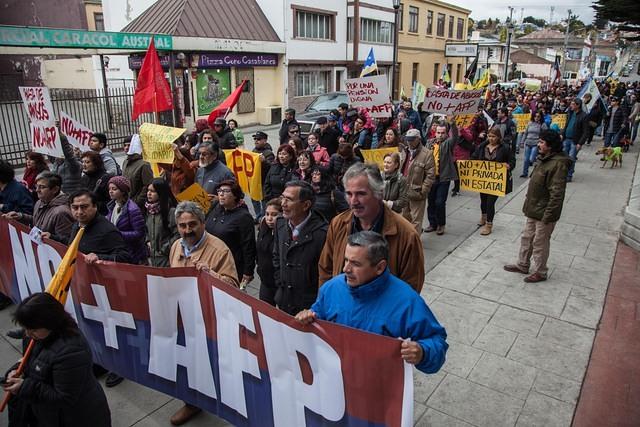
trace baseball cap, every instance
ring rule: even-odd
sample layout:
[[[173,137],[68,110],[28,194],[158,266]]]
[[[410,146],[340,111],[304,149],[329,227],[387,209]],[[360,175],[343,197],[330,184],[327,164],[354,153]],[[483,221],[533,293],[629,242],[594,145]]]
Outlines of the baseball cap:
[[[405,134],[404,138],[407,139],[412,139],[419,138],[421,137],[420,132],[418,129],[409,129]]]
[[[268,137],[269,136],[265,133],[261,131],[257,131],[253,136],[253,139],[267,139]]]

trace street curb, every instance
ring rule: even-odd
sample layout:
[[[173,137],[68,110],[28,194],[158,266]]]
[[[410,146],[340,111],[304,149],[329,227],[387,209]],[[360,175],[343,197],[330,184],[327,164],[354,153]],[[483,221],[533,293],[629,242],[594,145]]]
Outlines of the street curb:
[[[636,165],[629,198],[629,202],[624,211],[624,221],[621,227],[621,240],[635,250],[640,251],[640,157],[639,155]]]
[[[471,236],[476,233],[479,227],[475,227],[470,231],[462,235],[448,246],[446,250],[435,256],[434,255],[435,262],[431,268],[425,271],[425,274],[432,270],[448,256],[452,253]],[[529,177],[514,191],[513,191],[501,199],[501,206],[496,211],[496,213],[500,212],[511,200],[527,188],[529,183]]]

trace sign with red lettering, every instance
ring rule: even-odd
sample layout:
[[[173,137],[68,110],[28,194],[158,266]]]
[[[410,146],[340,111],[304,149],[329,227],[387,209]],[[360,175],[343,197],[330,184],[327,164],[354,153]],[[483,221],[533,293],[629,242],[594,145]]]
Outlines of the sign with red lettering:
[[[363,426],[413,427],[413,367],[402,360],[400,339],[378,335],[323,321],[304,326],[287,314],[195,268],[158,268],[109,262],[88,265],[79,253],[65,308],[77,322],[92,350],[94,362],[134,382],[172,396],[215,414],[238,426],[300,427],[326,425],[350,427]],[[26,226],[0,218],[0,241],[5,242],[0,257],[0,292],[18,302],[33,293],[42,291],[60,264],[66,249],[64,245],[46,239],[41,245],[32,241]]]
[[[84,152],[90,150],[89,143],[94,132],[90,129],[64,112],[60,110],[60,132],[67,137],[70,144]]]
[[[52,156],[62,158],[63,154],[60,142],[59,134],[55,124],[55,118],[50,96],[49,91],[47,87],[18,87],[30,122],[32,146],[33,151]]]
[[[262,200],[262,165],[259,154],[240,149],[222,150],[225,156],[226,164],[234,174],[242,190],[254,200]]]
[[[351,106],[363,108],[367,110],[371,117],[377,118],[390,117],[393,111],[393,106],[390,100],[388,79],[386,75],[376,75],[360,78],[346,79],[346,91],[349,97]]]
[[[423,111],[448,115],[455,115],[476,113],[480,102],[484,94],[484,89],[472,90],[454,90],[437,87],[432,87],[427,90],[423,106]]]

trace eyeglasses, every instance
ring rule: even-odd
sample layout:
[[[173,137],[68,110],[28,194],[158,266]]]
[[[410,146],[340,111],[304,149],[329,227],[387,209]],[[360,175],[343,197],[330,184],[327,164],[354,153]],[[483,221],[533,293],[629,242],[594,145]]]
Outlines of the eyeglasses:
[[[220,194],[228,194],[232,192],[232,190],[227,188],[219,188],[218,190],[217,188],[217,193]]]

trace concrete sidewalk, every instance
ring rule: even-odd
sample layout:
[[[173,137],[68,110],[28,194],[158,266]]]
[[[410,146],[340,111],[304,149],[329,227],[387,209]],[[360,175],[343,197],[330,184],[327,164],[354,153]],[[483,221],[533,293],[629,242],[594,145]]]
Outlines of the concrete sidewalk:
[[[551,248],[550,279],[545,282],[525,286],[521,275],[504,272],[501,265],[515,260],[524,218],[521,212],[527,182],[518,178],[521,162],[515,172],[514,193],[500,201],[492,235],[485,237],[478,235],[476,223],[479,218],[479,199],[476,193],[464,193],[448,201],[447,233],[443,236],[422,234],[428,274],[423,295],[448,332],[450,347],[445,366],[438,374],[427,376],[415,371],[415,424],[421,426],[570,426],[608,285],[622,218],[622,209],[626,205],[637,158],[637,146],[625,156],[624,169],[601,169],[594,147],[587,146],[581,153],[573,183],[569,184],[562,218],[556,228]],[[168,426],[169,416],[182,405],[179,400],[125,380],[120,386],[106,390],[115,426]],[[11,361],[19,357],[17,342],[4,337],[4,332],[12,327],[9,320],[11,308],[0,312],[0,360]],[[192,426],[225,426],[229,424],[210,414],[202,414],[187,425]],[[250,294],[257,295],[257,284],[255,279],[248,289]],[[1,414],[0,425],[6,422],[6,414]]]

